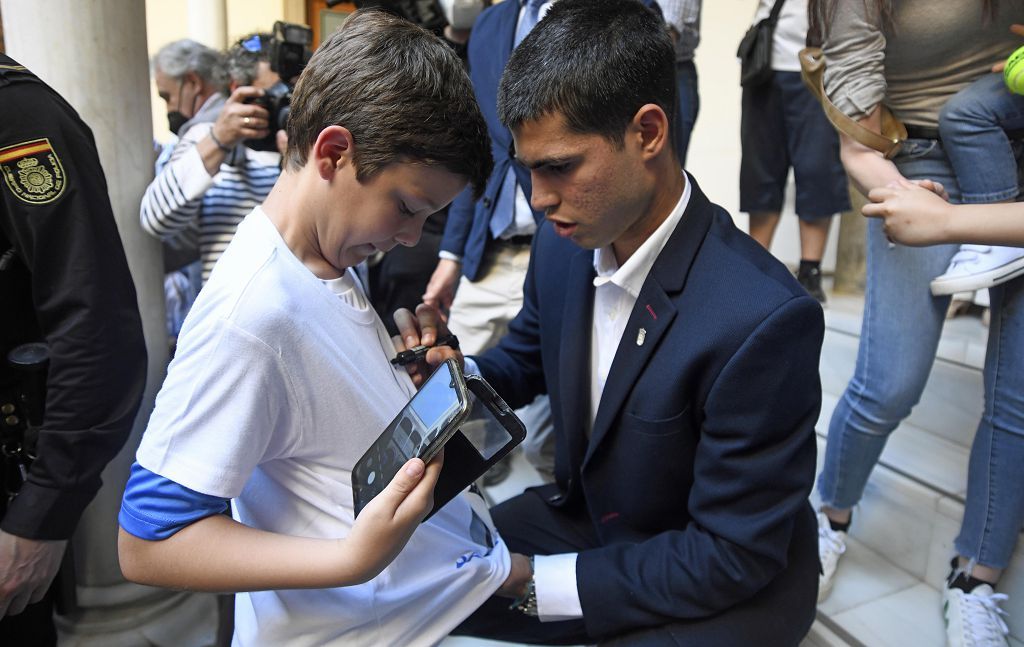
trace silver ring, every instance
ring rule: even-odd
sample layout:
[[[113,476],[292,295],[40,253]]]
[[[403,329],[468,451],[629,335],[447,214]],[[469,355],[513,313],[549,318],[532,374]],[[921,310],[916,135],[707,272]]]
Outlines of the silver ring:
[[[247,126],[250,124],[251,120],[252,119],[248,116],[247,116],[243,118],[243,123]]]

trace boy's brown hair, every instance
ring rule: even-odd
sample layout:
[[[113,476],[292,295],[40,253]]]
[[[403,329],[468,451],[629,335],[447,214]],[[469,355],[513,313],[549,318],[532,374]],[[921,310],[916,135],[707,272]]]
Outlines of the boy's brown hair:
[[[493,166],[485,123],[462,63],[448,45],[420,27],[377,9],[358,11],[317,49],[296,84],[287,125],[288,143],[286,162],[289,170],[303,167],[320,131],[333,124],[347,128],[355,139],[354,162],[357,179],[364,180],[395,161],[437,165],[466,178],[479,196]]]

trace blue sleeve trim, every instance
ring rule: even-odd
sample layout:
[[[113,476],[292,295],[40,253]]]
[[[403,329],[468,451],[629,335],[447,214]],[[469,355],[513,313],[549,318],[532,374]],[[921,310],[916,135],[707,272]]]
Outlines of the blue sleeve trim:
[[[185,527],[201,519],[224,512],[228,506],[227,499],[204,494],[190,489],[142,467],[137,462],[132,465],[118,518],[120,526],[129,533],[142,539],[154,541],[166,539]]]

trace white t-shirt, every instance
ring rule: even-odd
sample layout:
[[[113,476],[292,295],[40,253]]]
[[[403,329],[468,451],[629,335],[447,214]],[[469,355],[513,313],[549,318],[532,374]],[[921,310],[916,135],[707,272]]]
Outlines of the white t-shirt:
[[[245,525],[282,534],[321,538],[345,537],[354,521],[350,469],[415,392],[409,377],[388,362],[395,352],[385,329],[350,273],[330,283],[316,278],[291,252],[259,206],[241,224],[185,321],[178,346],[136,458],[141,466],[198,492],[231,499],[233,516]],[[372,582],[338,589],[269,591],[237,594],[234,645],[427,645],[437,643],[493,593],[509,573],[510,558],[482,504],[471,506],[473,495],[465,492],[419,527],[399,557]],[[491,550],[484,538],[488,529],[497,545]]]
[[[773,42],[771,68],[776,71],[800,71],[799,53],[805,46],[808,23],[807,4],[806,0],[784,0],[773,36]],[[754,18],[754,24],[769,16],[774,0],[759,0],[759,5]]]

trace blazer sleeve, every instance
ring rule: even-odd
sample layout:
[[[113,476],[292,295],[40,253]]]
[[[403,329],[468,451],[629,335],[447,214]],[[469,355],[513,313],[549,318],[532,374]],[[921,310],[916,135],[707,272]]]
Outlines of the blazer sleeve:
[[[788,301],[759,323],[714,380],[703,407],[703,421],[694,461],[694,483],[686,502],[692,521],[682,530],[666,531],[638,544],[622,543],[580,552],[577,564],[577,581],[587,630],[597,638],[677,620],[700,618],[725,610],[755,595],[786,568],[788,549],[798,512],[805,505],[813,484],[816,450],[813,429],[820,410],[821,395],[818,365],[824,327],[820,306],[804,295]]]
[[[462,258],[465,254],[465,247],[473,222],[475,203],[472,186],[467,186],[455,199],[450,205],[444,231],[440,245],[440,250],[454,254]]]

